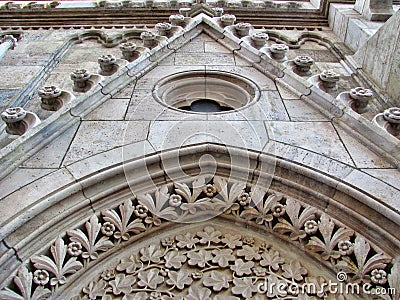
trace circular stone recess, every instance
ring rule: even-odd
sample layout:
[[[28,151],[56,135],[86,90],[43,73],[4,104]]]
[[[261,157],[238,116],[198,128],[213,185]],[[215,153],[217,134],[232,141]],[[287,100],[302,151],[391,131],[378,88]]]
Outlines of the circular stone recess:
[[[240,109],[258,100],[260,95],[259,87],[252,81],[242,76],[220,71],[192,71],[188,72],[182,72],[168,76],[159,81],[155,86],[153,92],[155,99],[165,106],[182,111],[194,113],[222,113]]]

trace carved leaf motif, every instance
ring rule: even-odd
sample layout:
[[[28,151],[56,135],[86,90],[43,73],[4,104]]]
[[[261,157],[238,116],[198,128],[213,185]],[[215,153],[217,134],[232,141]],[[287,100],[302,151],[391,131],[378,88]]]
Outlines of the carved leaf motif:
[[[234,286],[232,289],[233,294],[238,295],[240,295],[247,299],[251,297],[253,293],[257,292],[257,286],[253,283],[251,278],[234,278],[233,281]]]
[[[188,286],[193,282],[189,272],[185,270],[181,270],[177,272],[176,271],[172,271],[168,272],[168,277],[170,278],[166,281],[167,285],[169,285],[177,288],[181,290],[183,290],[185,285]]]
[[[94,281],[90,282],[88,286],[84,288],[83,287],[83,292],[88,295],[89,298],[91,299],[95,299],[104,295],[106,292],[107,283],[105,281],[101,280],[99,281]]]
[[[101,237],[97,243],[96,240],[98,236],[101,229],[101,225],[98,221],[97,215],[93,215],[90,219],[85,225],[87,233],[87,235],[79,229],[72,230],[66,232],[70,237],[70,241],[79,242],[87,250],[81,254],[83,258],[90,258],[94,260],[98,258],[98,251],[106,251],[114,246],[113,244],[106,235]]]
[[[307,273],[307,269],[306,269],[300,265],[300,263],[296,261],[292,261],[288,264],[284,264],[282,267],[283,271],[284,271],[283,275],[285,278],[292,279],[298,281],[304,280],[303,279],[303,275],[306,275]]]
[[[159,275],[159,270],[154,268],[149,270],[139,272],[138,276],[140,280],[138,283],[139,286],[154,289],[156,289],[158,285],[164,282],[164,278],[163,277]]]
[[[214,257],[212,261],[213,263],[217,263],[220,267],[224,267],[223,268],[228,266],[230,261],[234,261],[235,260],[235,256],[233,254],[232,256],[233,250],[229,249],[220,249],[218,250],[216,249],[212,251]]]
[[[282,198],[274,194],[269,195],[265,201],[263,201],[264,195],[265,195],[265,191],[260,189],[255,189],[255,190],[251,192],[252,197],[253,201],[258,201],[256,202],[255,202],[258,209],[259,214],[258,215],[255,222],[260,225],[269,222],[273,220],[273,214],[272,216],[271,210],[272,206],[278,202],[278,201]]]
[[[230,276],[222,272],[214,271],[209,272],[203,281],[203,284],[208,287],[212,287],[214,291],[220,291],[224,288],[228,288],[229,286]]]
[[[132,290],[132,288],[133,284],[137,281],[133,275],[117,274],[114,280],[110,281],[110,283],[109,283],[112,288],[113,294],[116,295],[120,295],[121,293],[125,294],[129,294]]]
[[[219,237],[223,234],[219,231],[215,231],[215,229],[214,228],[210,226],[206,226],[203,231],[197,232],[197,236],[201,238],[200,241],[201,244],[214,243],[218,243],[220,242],[220,238]]]
[[[189,232],[188,232],[184,235],[177,235],[176,238],[177,242],[178,240],[177,246],[180,248],[184,248],[191,249],[196,246],[194,245],[199,242],[199,239],[195,237]]]
[[[186,262],[186,256],[177,251],[169,251],[165,256],[165,266],[168,268],[179,269],[181,268],[183,263]]]
[[[307,207],[300,213],[301,206],[300,203],[292,199],[288,198],[286,201],[287,203],[286,208],[286,212],[289,217],[291,222],[289,222],[283,218],[279,218],[279,223],[275,225],[274,230],[281,234],[290,233],[290,239],[294,241],[306,237],[305,231],[301,229],[306,221],[314,219],[315,215],[316,209],[312,207]]]
[[[205,267],[205,264],[212,259],[212,257],[211,253],[203,249],[200,250],[195,252],[190,252],[186,255],[189,257],[189,262],[188,260],[189,265],[194,266],[196,265],[200,267]]]
[[[65,259],[67,251],[67,247],[62,239],[58,238],[55,242],[55,244],[50,247],[50,251],[52,255],[54,260],[46,256],[42,255],[31,258],[32,263],[36,269],[43,269],[52,273],[56,278],[51,278],[50,283],[52,285],[64,284],[66,281],[65,275],[74,273],[83,267],[82,263],[78,261],[76,257],[71,258],[64,264]]]
[[[211,291],[207,288],[194,286],[191,286],[188,291],[188,295],[184,298],[187,300],[211,300],[210,295],[211,295]]]
[[[238,276],[242,276],[243,274],[250,275],[252,271],[251,270],[254,266],[254,262],[251,261],[245,262],[241,259],[239,259],[235,261],[235,265],[231,266],[230,267],[231,270],[235,272]]]
[[[115,210],[109,210],[102,212],[103,218],[104,220],[113,224],[120,230],[114,233],[114,237],[118,239],[121,238],[124,240],[128,240],[130,236],[128,232],[132,232],[135,234],[145,231],[145,227],[141,220],[142,219],[136,219],[129,223],[130,220],[134,211],[134,206],[132,205],[132,201],[128,199],[122,203],[124,204],[119,205],[119,209],[121,216],[121,218]]]
[[[225,210],[233,205],[233,204],[237,199],[237,198],[246,186],[245,184],[240,182],[238,183],[233,183],[228,192],[228,183],[226,179],[219,177],[215,177],[214,179],[214,183],[222,198],[222,200],[214,198],[213,201],[214,205],[214,209],[217,211],[221,211]]]
[[[33,276],[31,272],[29,272],[26,266],[21,266],[18,270],[17,275],[14,279],[14,283],[19,290],[20,294],[19,294],[8,288],[0,290],[0,299],[19,300],[43,300],[48,298],[51,294],[50,290],[41,286],[37,287],[32,295],[32,282]]]
[[[159,263],[163,255],[163,251],[157,246],[153,244],[149,246],[141,249],[140,252],[141,255],[140,260],[144,262],[148,262]]]
[[[334,233],[335,223],[329,218],[327,214],[322,214],[319,224],[319,230],[323,237],[323,241],[317,237],[313,235],[307,245],[307,249],[308,248],[315,252],[322,252],[322,257],[325,261],[332,257],[336,259],[340,257],[340,253],[338,251],[334,251],[334,249],[341,240],[347,240],[354,234],[353,230],[341,227]]]
[[[355,240],[354,252],[356,259],[356,264],[348,257],[343,257],[341,261],[336,265],[345,272],[355,274],[352,280],[356,282],[364,280],[364,281],[368,281],[367,274],[374,269],[384,269],[387,263],[391,261],[390,257],[382,253],[377,253],[368,259],[368,255],[370,251],[370,246],[368,242],[361,236],[357,236]]]
[[[267,278],[268,285],[272,288],[268,288],[266,294],[268,298],[276,298],[283,297],[287,296],[286,288],[288,284],[284,281],[278,278],[275,274],[270,274]],[[297,296],[296,295],[296,299],[299,299],[301,294]]]
[[[243,242],[241,240],[241,235],[232,235],[228,233],[227,233],[221,241],[226,244],[229,248],[234,249],[237,247],[238,247],[242,246]]]
[[[259,260],[261,259],[261,255],[259,253],[259,248],[255,246],[244,245],[243,248],[237,251],[237,255],[240,257],[242,257],[246,258],[244,259],[249,261],[254,259],[255,260]]]
[[[265,252],[261,254],[262,260],[260,261],[260,265],[263,266],[267,266],[271,267],[274,271],[277,271],[279,269],[279,265],[283,264],[286,261],[278,255],[280,254],[278,253],[280,252],[271,250],[272,251]]]
[[[168,187],[165,185],[155,191],[155,198],[154,200],[151,194],[137,195],[137,198],[140,203],[148,208],[152,213],[160,218],[164,218],[170,220],[174,220],[178,218],[178,214],[175,210],[175,208],[167,205],[169,198]]]
[[[142,264],[137,257],[138,256],[131,256],[128,258],[122,258],[120,263],[117,266],[117,270],[120,271],[124,271],[128,274],[131,274],[135,272],[135,271],[143,266],[143,262]]]

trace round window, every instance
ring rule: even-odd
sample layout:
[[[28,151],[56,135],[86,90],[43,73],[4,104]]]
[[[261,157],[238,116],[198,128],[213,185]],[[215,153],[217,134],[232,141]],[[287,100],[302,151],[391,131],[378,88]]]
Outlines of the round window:
[[[191,71],[171,75],[159,81],[156,85],[153,92],[154,97],[161,103],[171,108],[194,113],[223,113],[229,111],[236,110],[258,100],[260,93],[256,84],[248,79],[238,75],[220,71]]]

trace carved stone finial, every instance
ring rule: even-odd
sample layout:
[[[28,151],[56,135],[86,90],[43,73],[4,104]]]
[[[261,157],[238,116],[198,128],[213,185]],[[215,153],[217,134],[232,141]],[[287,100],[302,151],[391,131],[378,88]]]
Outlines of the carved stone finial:
[[[353,89],[352,88],[349,94],[352,100],[354,100],[354,110],[359,113],[364,113],[368,111],[368,105],[373,96],[373,94],[371,90],[360,87],[357,87]]]
[[[283,44],[275,44],[271,45],[270,49],[269,49],[274,59],[280,60],[284,59],[286,55],[289,50],[289,48],[287,45]]]
[[[340,78],[340,75],[335,72],[332,70],[324,70],[319,76],[319,80],[320,78],[323,87],[328,90],[332,90],[336,89],[336,85]]]
[[[135,43],[131,42],[127,42],[120,45],[120,49],[122,52],[122,54],[123,58],[129,61],[131,61],[134,59],[135,55],[137,52],[137,46]]]
[[[311,67],[314,63],[314,60],[309,56],[298,56],[294,59],[294,63],[298,72],[303,75],[307,75],[311,74]]]
[[[251,40],[254,42],[255,46],[260,48],[263,47],[269,38],[269,35],[267,33],[261,32],[256,32],[251,35]]]
[[[77,92],[83,92],[85,89],[88,83],[88,81],[90,77],[90,73],[85,69],[80,69],[76,70],[70,74],[70,78],[72,79],[74,83],[74,87],[73,90]]]
[[[155,26],[159,35],[162,36],[167,36],[170,32],[172,28],[172,25],[169,23],[164,22],[162,23],[157,23]]]
[[[23,135],[28,129],[36,125],[41,122],[36,115],[32,113],[26,111],[21,107],[16,107],[14,108],[9,108],[5,110],[5,111],[1,113],[1,119],[7,124],[6,132],[12,135]]]
[[[386,121],[391,125],[391,127],[400,133],[400,108],[398,107],[392,107],[394,108],[390,108],[384,111],[383,116]]]
[[[110,54],[107,55],[103,55],[97,59],[100,66],[102,76],[103,75],[111,75],[113,72],[115,68],[116,60],[115,56],[114,56]]]
[[[140,34],[140,38],[142,39],[144,47],[151,48],[153,45],[156,38],[156,35],[154,33],[147,31],[145,31]]]
[[[172,25],[176,26],[180,26],[184,23],[185,19],[185,17],[183,15],[179,14],[174,14],[169,17],[169,21]]]
[[[228,26],[233,25],[236,20],[236,16],[232,14],[225,14],[221,16],[221,22],[223,26]]]
[[[215,13],[217,17],[221,17],[223,15],[224,11],[225,10],[221,7],[214,7],[216,8],[212,8],[212,9]]]
[[[250,32],[251,25],[250,23],[246,23],[242,22],[235,25],[235,27],[237,34],[241,37],[243,37],[249,35],[249,30]]]
[[[59,88],[55,86],[44,86],[38,90],[38,94],[41,98],[42,104],[41,102],[41,107],[46,110],[53,111],[55,111],[59,109],[62,105],[62,101],[58,101],[58,99],[61,95],[63,91]]]

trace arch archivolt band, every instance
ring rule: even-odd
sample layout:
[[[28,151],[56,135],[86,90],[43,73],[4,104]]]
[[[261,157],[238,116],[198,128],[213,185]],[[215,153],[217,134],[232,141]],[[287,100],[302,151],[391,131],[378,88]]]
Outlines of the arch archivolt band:
[[[379,202],[315,171],[258,153],[234,149],[235,155],[249,158],[251,173],[242,178],[240,174],[248,174],[240,166],[228,164],[227,147],[207,144],[179,149],[180,167],[185,173],[196,174],[200,172],[197,158],[203,154],[212,154],[216,159],[216,174],[202,176],[195,183],[177,179],[170,181],[166,176],[167,172],[154,167],[174,156],[177,150],[151,155],[139,161],[128,161],[84,178],[53,195],[44,196],[25,215],[14,218],[21,222],[17,229],[5,235],[5,242],[14,242],[8,260],[2,263],[14,276],[10,282],[2,276],[1,299],[27,299],[44,297],[70,299],[135,299],[141,295],[145,299],[157,291],[164,297],[183,296],[191,299],[213,297],[220,293],[241,298],[250,298],[259,292],[254,288],[264,277],[282,284],[337,281],[335,274],[340,270],[346,273],[350,282],[368,283],[375,287],[398,288],[399,242],[396,238],[398,219],[378,213]],[[276,163],[275,174],[262,173],[261,163]],[[201,214],[207,216],[211,210],[220,214],[205,222],[197,218]],[[137,179],[127,184],[125,173],[135,169]],[[263,189],[262,177],[272,177],[270,189]],[[65,209],[56,217],[52,217],[61,205]],[[322,264],[327,277],[319,276]],[[87,200],[82,202],[78,195],[86,195]],[[19,260],[14,259],[13,251],[17,251]],[[29,235],[19,235],[28,228]],[[129,187],[136,187],[134,196]],[[267,297],[286,297],[272,294]],[[30,221],[21,221],[22,216]],[[361,209],[352,210],[354,205]],[[327,291],[321,297],[329,296]]]

